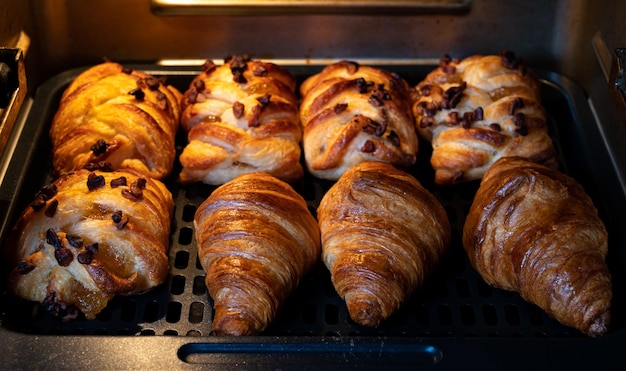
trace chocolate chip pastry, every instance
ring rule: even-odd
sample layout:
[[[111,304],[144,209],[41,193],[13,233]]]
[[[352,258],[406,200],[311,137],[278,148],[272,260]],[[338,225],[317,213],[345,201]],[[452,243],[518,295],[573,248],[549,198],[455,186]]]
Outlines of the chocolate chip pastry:
[[[167,276],[170,223],[174,206],[171,194],[161,182],[130,170],[113,172],[91,171],[83,169],[63,176],[41,189],[20,217],[8,237],[5,250],[7,263],[14,267],[8,278],[8,290],[16,296],[43,304],[45,309],[67,320],[75,318],[82,312],[86,318],[93,319],[115,295],[127,295],[141,293],[163,283]]]
[[[300,89],[302,100],[300,106],[300,118],[304,128],[303,139],[304,159],[309,172],[318,178],[336,180],[349,168],[364,161],[382,161],[390,163],[399,168],[406,168],[415,163],[418,149],[418,143],[411,106],[410,86],[396,74],[372,66],[363,66],[351,61],[342,61],[327,66],[319,73],[310,77],[302,83]]]
[[[53,168],[57,176],[100,163],[106,163],[112,169],[133,169],[153,178],[163,179],[170,174],[176,157],[175,144],[175,136],[179,126],[181,93],[173,87],[165,84],[163,80],[140,71],[128,69],[117,63],[107,62],[89,68],[77,76],[64,91],[57,111],[53,119],[49,133],[53,146],[52,155]]]
[[[226,58],[223,65],[218,66],[209,60],[202,67],[202,72],[193,79],[182,101],[183,111],[181,121],[182,126],[188,133],[188,142],[179,158],[183,168],[179,176],[181,183],[203,182],[207,184],[220,185],[244,173],[263,171],[288,182],[295,182],[303,176],[303,169],[300,163],[302,131],[297,113],[296,80],[287,70],[273,63],[253,60],[246,56],[235,56]]]
[[[431,143],[433,148],[430,161],[435,171],[435,182],[440,186],[480,179],[491,164],[501,157],[520,156],[553,168],[557,168],[556,152],[548,132],[546,112],[541,104],[540,82],[536,77],[514,53],[506,51],[499,55],[473,56],[461,60],[444,57],[440,62],[440,66],[427,75],[415,88],[413,109],[417,131],[420,136]]]
[[[558,321],[591,336],[602,335],[608,331],[612,293],[610,273],[605,262],[607,251],[607,232],[591,200],[581,185],[572,178],[557,171],[523,158],[512,157],[499,159],[485,174],[469,211],[463,230],[463,244],[471,263],[487,283],[495,287],[518,292],[525,299],[537,305]]]

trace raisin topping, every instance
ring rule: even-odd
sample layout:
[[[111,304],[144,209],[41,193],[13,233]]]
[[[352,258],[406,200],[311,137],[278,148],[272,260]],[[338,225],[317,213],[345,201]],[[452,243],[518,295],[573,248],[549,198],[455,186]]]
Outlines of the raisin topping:
[[[69,321],[78,318],[80,312],[75,306],[65,303],[61,301],[57,301],[56,297],[56,293],[53,291],[44,299],[42,304],[45,310],[49,312],[56,317],[62,318],[63,321]]]
[[[463,114],[462,121],[462,126],[464,129],[468,129],[470,128],[473,121],[475,121],[473,112],[466,112]]]
[[[140,189],[145,189],[147,182],[148,181],[144,178],[139,178],[136,180],[136,184],[139,188]]]
[[[84,244],[83,238],[82,237],[66,234],[66,238],[69,244],[73,247],[78,249],[79,248]]]
[[[517,110],[523,108],[524,106],[524,102],[522,98],[520,96],[512,101],[511,102],[509,108],[509,115],[514,115]]]
[[[433,86],[430,84],[424,84],[417,89],[419,94],[422,96],[430,96]]]
[[[159,89],[161,82],[156,77],[150,76],[146,78],[145,79],[145,83],[147,86],[149,90],[154,91]]]
[[[518,113],[514,115],[513,116],[512,120],[516,127],[520,127],[524,126],[525,122],[525,115],[522,113]]]
[[[348,105],[347,103],[337,103],[333,108],[335,114],[339,114],[347,109]]]
[[[90,171],[95,171],[97,170],[105,172],[111,172],[114,170],[112,166],[109,162],[104,161],[101,161],[97,162],[92,162],[85,164],[84,169],[86,169]]]
[[[362,126],[362,130],[366,133],[380,137],[384,132],[386,129],[386,122],[384,125],[376,121],[370,119],[366,119],[366,123]]]
[[[351,75],[355,74],[358,70],[360,66],[357,62],[350,61],[346,63],[346,69],[349,75]]]
[[[251,111],[252,115],[251,117],[248,121],[248,127],[255,128],[260,126],[259,116],[262,110],[262,106],[258,105],[255,105],[252,109]]]
[[[116,223],[116,227],[118,230],[122,229],[128,224],[129,220],[128,216],[124,215],[125,216],[122,216],[120,220]]]
[[[46,243],[47,243],[55,248],[55,250],[62,248],[61,240],[59,238],[56,232],[52,229],[48,229],[46,232]]]
[[[33,201],[30,203],[30,207],[34,210],[36,211],[42,209],[46,204],[46,200],[41,197],[35,197]]]
[[[71,251],[66,248],[62,247],[58,249],[55,249],[54,254],[55,258],[60,266],[65,267],[69,266],[73,259],[73,255]]]
[[[432,126],[434,123],[434,118],[432,117],[422,117],[420,121],[420,128],[424,128]]]
[[[518,60],[514,52],[512,51],[505,50],[500,52],[500,56],[502,60],[502,63],[505,68],[514,69],[518,68]]]
[[[244,76],[244,72],[247,68],[247,62],[250,61],[250,57],[247,54],[242,56],[230,56],[225,58],[224,61],[230,65],[230,68],[233,75],[233,81],[244,84],[247,83],[247,79]]]
[[[235,102],[232,107],[232,109],[234,117],[238,119],[242,117],[244,113],[245,107],[243,103],[239,102]]]
[[[50,218],[54,217],[55,213],[56,213],[57,209],[59,203],[57,199],[53,199],[48,205],[45,210],[44,212],[45,216],[46,216]]]
[[[264,65],[256,65],[253,71],[253,74],[258,77],[263,77],[267,76],[268,72]]]
[[[391,130],[387,136],[387,139],[396,147],[400,147],[400,143],[401,144],[399,136],[397,135],[395,131]]]
[[[439,66],[444,74],[452,74],[456,73],[456,67],[450,63],[454,62],[450,56],[451,55],[446,54],[441,58],[439,62]]]
[[[96,255],[97,255],[99,250],[99,246],[98,243],[93,243],[89,245],[87,245],[85,246],[85,250],[90,252],[91,254]]]
[[[99,156],[105,153],[109,145],[104,139],[98,139],[95,144],[93,144],[90,148],[90,149],[93,153],[95,156]]]
[[[371,88],[374,84],[373,82],[369,81],[367,81],[363,78],[358,78],[354,80],[354,82],[358,92],[362,94],[367,93],[369,88]]]
[[[430,116],[434,116],[436,114],[437,110],[437,106],[435,103],[431,102],[422,101],[416,105],[416,112],[420,115]]]
[[[216,67],[215,63],[211,60],[206,60],[201,67],[202,73],[203,71],[206,75],[207,74],[213,70],[217,68]]]
[[[164,93],[158,92],[156,97],[157,101],[157,108],[158,108],[163,111],[167,109],[168,105],[168,103],[166,95]]]
[[[383,102],[378,98],[374,95],[372,95],[368,98],[368,102],[372,105],[376,107],[379,107],[383,105]]]
[[[361,148],[360,150],[365,153],[370,153],[374,152],[376,148],[374,143],[372,141],[368,140],[366,140],[364,144]]]
[[[186,95],[186,97],[188,104],[195,104],[197,101],[198,92],[195,90],[189,90]]]
[[[88,189],[91,191],[98,188],[103,187],[106,183],[104,176],[100,175],[97,175],[93,172],[88,175],[87,184]]]
[[[459,113],[456,111],[451,111],[446,117],[446,123],[453,126],[456,125],[458,125],[460,122]]]
[[[141,101],[143,101],[145,97],[145,94],[141,88],[136,88],[132,90],[127,93],[134,96],[136,100]]]
[[[489,124],[489,127],[493,130],[499,132],[501,131],[501,126],[497,123],[493,123]]]
[[[466,87],[466,82],[462,82],[459,86],[455,86],[451,87],[444,91],[443,98],[444,96],[444,100],[440,108],[447,109],[455,108],[460,101],[464,91]]]
[[[135,201],[140,201],[143,197],[143,193],[142,191],[145,187],[145,178],[140,178],[134,182],[130,185],[129,189],[123,189],[121,192],[124,197],[130,200]]]
[[[264,95],[256,98],[256,99],[263,107],[268,105],[270,102],[271,96],[270,94],[266,94]]]
[[[198,80],[193,83],[193,85],[194,89],[198,92],[200,92],[204,91],[206,86],[205,87],[205,82],[202,80]]]
[[[132,75],[133,70],[129,68],[125,67],[123,67],[121,71],[122,73],[130,75],[131,73]]]
[[[476,121],[482,121],[484,118],[484,112],[483,108],[479,106],[479,107],[476,108],[473,113],[473,120]]]
[[[87,265],[91,264],[91,263],[93,259],[93,254],[88,251],[81,251],[77,256],[77,261],[82,264]]]
[[[35,269],[35,266],[25,261],[23,261],[19,263],[17,267],[17,270],[19,274],[24,275],[30,272]]]
[[[44,186],[40,188],[36,195],[36,197],[40,197],[41,198],[45,201],[49,200],[57,194],[58,190],[55,184],[51,183],[51,184],[44,185]]]
[[[112,188],[116,188],[122,186],[126,186],[127,184],[127,178],[124,176],[120,176],[119,178],[113,179],[110,182],[111,189]]]
[[[524,136],[528,135],[528,129],[527,125],[523,124],[523,125],[517,128],[516,131],[519,135]]]

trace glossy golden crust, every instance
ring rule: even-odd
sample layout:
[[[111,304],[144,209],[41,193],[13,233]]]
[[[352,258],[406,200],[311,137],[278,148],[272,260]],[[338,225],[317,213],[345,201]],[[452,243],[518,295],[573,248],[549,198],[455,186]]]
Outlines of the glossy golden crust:
[[[180,157],[183,168],[179,178],[184,184],[200,181],[211,185],[220,185],[244,173],[263,171],[288,182],[298,181],[304,173],[300,163],[302,130],[299,122],[295,92],[296,80],[287,70],[275,64],[253,60],[244,56],[227,59],[223,65],[217,66],[212,62],[206,62],[201,73],[194,78],[182,99],[183,111],[181,121],[183,127],[188,133],[189,144],[185,147]]]
[[[377,326],[397,310],[423,282],[436,267],[449,247],[451,236],[450,225],[445,210],[436,198],[430,193],[413,177],[385,162],[364,162],[348,170],[331,188],[324,196],[317,211],[322,239],[322,259],[331,273],[332,281],[339,295],[345,300],[351,317],[355,322],[367,326]]]
[[[301,86],[300,118],[304,128],[303,145],[306,165],[311,173],[319,178],[336,180],[349,168],[361,162],[375,160],[389,162],[400,168],[405,168],[415,163],[418,145],[411,109],[410,89],[407,83],[397,75],[375,67],[361,66],[355,62],[343,61],[328,65],[319,73],[308,78]]]
[[[44,303],[48,309],[69,319],[80,311],[88,318],[94,318],[114,295],[140,293],[161,284],[167,276],[170,222],[174,207],[171,194],[162,183],[131,171],[107,172],[80,170],[63,176],[40,191],[18,220],[7,241],[6,260],[14,268],[9,277],[8,286],[12,293],[23,298]]]
[[[236,336],[257,334],[265,329],[275,317],[280,306],[296,287],[301,279],[319,260],[321,247],[318,224],[308,209],[305,200],[286,183],[266,173],[256,172],[241,175],[219,187],[200,205],[196,212],[194,222],[200,262],[207,272],[206,281],[209,293],[214,302],[215,313],[212,330],[214,334]]]
[[[157,179],[163,179],[171,172],[175,156],[175,136],[179,126],[181,94],[175,88],[163,84],[160,80],[141,71],[131,71],[116,63],[106,62],[87,69],[73,80],[64,92],[50,129],[50,135],[53,145],[53,167],[56,173],[60,175],[83,168],[90,163],[107,162],[115,169],[131,169]]]
[[[431,163],[435,171],[435,181],[439,186],[467,181],[481,179],[487,169],[500,157],[520,156],[553,168],[557,168],[556,153],[551,139],[548,134],[547,117],[540,100],[540,82],[524,65],[522,61],[509,52],[504,52],[500,55],[474,56],[460,60],[442,59],[440,66],[432,72],[415,88],[413,110],[417,130],[420,136],[432,143],[433,150]]]
[[[497,161],[486,173],[471,207],[464,226],[463,241],[465,249],[473,266],[491,286],[519,292],[523,298],[537,305],[563,324],[576,328],[593,337],[607,332],[610,318],[611,279],[605,260],[607,252],[607,233],[590,198],[575,180],[559,172],[534,163],[522,158],[505,158]]]

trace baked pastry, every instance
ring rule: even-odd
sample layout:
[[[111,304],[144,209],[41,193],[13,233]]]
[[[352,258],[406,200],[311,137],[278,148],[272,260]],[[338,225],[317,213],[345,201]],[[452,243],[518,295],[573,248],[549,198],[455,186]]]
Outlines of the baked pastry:
[[[581,185],[569,176],[522,158],[503,158],[494,163],[484,176],[471,207],[464,226],[463,243],[472,265],[490,285],[499,288],[519,292],[524,299],[537,305],[562,324],[573,327],[590,336],[602,335],[607,331],[610,319],[611,279],[605,260],[607,252],[607,232],[591,200]]]
[[[124,295],[141,293],[163,283],[167,276],[170,222],[174,207],[171,194],[161,182],[132,171],[101,172],[82,169],[65,175],[40,190],[18,220],[7,240],[6,261],[14,267],[8,278],[8,290],[18,297],[42,303],[47,310],[67,320],[74,318],[82,312],[86,318],[93,319],[115,295]]]
[[[58,110],[53,119],[50,130],[50,137],[53,145],[52,156],[53,168],[57,175],[81,169],[93,163],[107,162],[114,169],[133,169],[153,178],[163,179],[171,172],[176,155],[175,148],[175,136],[179,125],[181,93],[173,87],[164,84],[162,80],[143,72],[128,69],[117,63],[106,62],[87,69],[73,80],[63,93]]]
[[[300,89],[302,100],[300,106],[300,118],[304,128],[303,139],[304,159],[309,172],[318,178],[336,180],[349,168],[364,161],[383,161],[391,163],[400,168],[406,168],[415,163],[418,149],[418,139],[415,131],[411,106],[410,86],[398,75],[376,67],[362,66],[355,62],[343,61],[328,65],[319,73],[310,77],[302,83]]]
[[[182,126],[188,133],[188,143],[179,158],[183,168],[179,177],[180,183],[187,184],[200,181],[212,185],[220,185],[244,173],[263,171],[288,182],[295,182],[303,176],[303,169],[300,160],[301,153],[300,144],[302,133],[297,113],[297,99],[295,94],[296,80],[287,70],[273,63],[252,60],[245,55],[226,58],[223,65],[218,66],[208,60],[202,67],[202,72],[194,78],[184,96],[183,102]]]
[[[322,260],[331,273],[332,282],[339,295],[345,300],[350,317],[358,324],[375,327],[400,308],[436,267],[449,248],[451,236],[451,229],[445,210],[438,200],[413,177],[385,162],[363,162],[346,171],[323,197],[317,211],[322,241]]]
[[[286,183],[264,172],[243,174],[217,188],[197,209],[194,221],[199,258],[202,266],[206,271],[206,284],[210,295],[214,302],[215,313],[212,328],[213,334],[236,336],[257,334],[265,330],[275,317],[281,305],[297,286],[300,280],[319,261],[320,247],[319,228],[315,219],[309,211],[303,198]]]
[[[540,81],[513,52],[505,51],[499,55],[473,56],[460,60],[443,57],[439,67],[430,73],[415,87],[413,110],[418,134],[432,144],[431,164],[435,170],[435,181],[439,186],[480,179],[491,164],[501,157],[520,156],[553,168],[558,168],[555,149],[549,135],[546,114],[541,104]]]

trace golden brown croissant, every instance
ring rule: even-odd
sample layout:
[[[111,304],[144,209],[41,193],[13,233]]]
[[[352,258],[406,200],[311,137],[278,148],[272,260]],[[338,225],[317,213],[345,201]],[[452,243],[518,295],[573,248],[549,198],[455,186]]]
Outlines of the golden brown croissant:
[[[323,261],[331,273],[332,281],[338,293],[346,302],[350,316],[357,323],[368,326],[377,326],[401,306],[437,266],[450,245],[451,231],[446,212],[438,200],[413,177],[387,163],[381,162],[364,162],[348,170],[330,189],[323,197],[317,211],[322,239],[322,251]]]
[[[81,312],[89,319],[94,318],[115,295],[141,293],[162,283],[168,275],[168,258],[170,222],[173,210],[173,202],[171,194],[161,182],[130,171],[103,172],[83,170],[63,176],[40,190],[31,204],[19,218],[8,239],[6,246],[7,261],[15,267],[8,278],[8,288],[13,294],[26,299],[43,303],[46,309],[66,319],[74,318]]]
[[[463,243],[472,264],[489,285],[519,292],[523,298],[537,305],[563,324],[576,328],[592,337],[607,332],[610,317],[611,279],[605,260],[607,252],[607,233],[590,198],[576,181],[569,176],[522,158],[503,158],[494,163],[484,176],[466,220],[463,235]]]
[[[274,318],[281,305],[297,286],[300,280],[320,260],[320,243],[319,228],[315,219],[309,211],[303,198],[286,183],[264,172],[256,172],[241,175],[219,187],[200,205],[196,212],[194,222],[200,262],[207,273],[206,284],[214,303],[213,333],[220,335],[252,335],[263,331]]]
[[[365,161],[383,161],[391,163],[400,168],[405,168],[415,163],[418,149],[418,141],[414,126],[409,85],[397,75],[375,67],[360,65],[354,62],[344,61],[326,66],[321,72],[308,78],[300,87],[302,98],[300,106],[300,118],[304,128],[303,139],[304,158],[309,171],[318,178],[337,180],[348,168]]]
[[[246,55],[227,58],[224,65],[216,66],[211,60],[205,63],[200,74],[194,78],[184,95],[183,102],[182,126],[188,133],[189,142],[179,157],[183,168],[179,178],[184,184],[200,181],[214,185],[222,184],[244,173],[263,171],[288,182],[299,180],[304,172],[300,163],[302,131],[297,113],[297,99],[295,95],[296,80],[287,70],[273,63],[251,60]]]
[[[83,168],[92,163],[108,162],[112,169],[132,169],[157,179],[164,179],[171,171],[176,156],[175,147],[175,136],[179,126],[181,93],[171,86],[166,85],[157,78],[143,72],[130,70],[116,63],[106,62],[88,69],[75,78],[63,93],[60,104],[50,129],[50,135],[53,145],[53,168],[57,174],[63,174]]]
[[[540,102],[540,82],[512,52],[502,52],[501,55],[474,56],[459,60],[453,60],[448,57],[442,59],[439,67],[433,71],[415,88],[413,109],[418,134],[425,139],[432,142],[431,164],[435,170],[435,182],[439,185],[447,185],[460,182],[481,179],[487,169],[500,157],[521,156],[557,169],[556,153],[548,131],[546,114]]]

